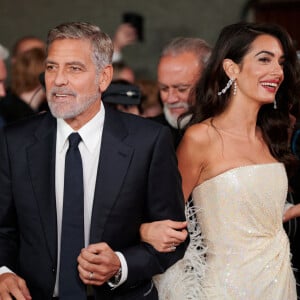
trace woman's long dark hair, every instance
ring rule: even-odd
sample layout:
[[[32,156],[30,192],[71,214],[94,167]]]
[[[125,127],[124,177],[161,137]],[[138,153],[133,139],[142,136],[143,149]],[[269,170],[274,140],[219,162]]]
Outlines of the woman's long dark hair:
[[[277,109],[273,109],[273,104],[266,104],[262,106],[258,113],[257,124],[261,129],[265,140],[273,156],[279,161],[283,162],[288,169],[294,159],[290,153],[288,138],[288,130],[290,122],[289,117],[289,108],[294,102],[299,100],[300,94],[300,74],[296,52],[291,39],[287,32],[279,26],[274,24],[242,23],[238,23],[225,27],[220,34],[206,68],[199,82],[196,87],[196,103],[192,110],[192,118],[187,126],[200,122],[208,118],[216,116],[220,114],[225,110],[229,103],[229,92],[219,96],[218,92],[222,90],[226,85],[229,79],[223,68],[223,60],[227,58],[238,64],[242,63],[244,57],[250,49],[252,43],[258,36],[266,34],[273,36],[279,40],[283,49],[285,59],[283,71],[284,73],[284,79],[276,95]]]

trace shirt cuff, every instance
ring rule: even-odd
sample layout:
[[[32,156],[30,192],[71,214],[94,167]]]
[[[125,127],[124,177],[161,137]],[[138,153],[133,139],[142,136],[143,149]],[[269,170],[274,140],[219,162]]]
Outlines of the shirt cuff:
[[[121,252],[115,252],[116,254],[119,258],[121,265],[122,272],[121,273],[121,278],[118,284],[113,284],[112,282],[108,281],[108,285],[113,289],[114,289],[118,287],[127,280],[128,274],[128,268],[126,260],[124,256]]]
[[[3,266],[1,267],[0,268],[0,275],[4,274],[5,273],[15,273],[8,268],[4,266]]]

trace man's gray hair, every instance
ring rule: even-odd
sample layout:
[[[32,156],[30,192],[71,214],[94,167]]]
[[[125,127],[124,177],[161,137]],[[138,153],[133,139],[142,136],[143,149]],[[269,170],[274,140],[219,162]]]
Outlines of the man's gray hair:
[[[191,52],[193,53],[198,57],[199,61],[199,65],[201,65],[205,66],[207,62],[212,50],[210,45],[204,40],[199,38],[185,37],[179,37],[172,39],[163,49],[160,56],[162,59],[162,57],[171,55],[174,56],[187,52]]]
[[[90,41],[93,49],[92,54],[92,59],[96,66],[98,72],[106,66],[112,63],[113,48],[113,44],[111,38],[98,27],[89,23],[83,22],[71,22],[69,23],[64,23],[50,30],[48,34],[47,41],[47,52],[49,47],[55,40],[68,39],[79,39],[86,40]]]
[[[9,57],[9,53],[8,49],[4,47],[4,46],[0,44],[0,59],[3,60],[7,59]]]

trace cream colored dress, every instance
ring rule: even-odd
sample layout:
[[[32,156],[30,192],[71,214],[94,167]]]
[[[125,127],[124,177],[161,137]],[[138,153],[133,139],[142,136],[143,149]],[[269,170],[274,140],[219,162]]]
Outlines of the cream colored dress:
[[[290,252],[288,238],[283,228],[282,219],[287,190],[287,179],[284,166],[280,163],[265,164],[245,166],[232,169],[206,181],[196,187],[192,193],[195,210],[203,236],[199,235],[199,229],[196,224],[191,224],[192,239],[184,258],[169,269],[162,275],[155,278],[161,300],[209,299],[230,300],[297,300],[295,281],[290,261]]]

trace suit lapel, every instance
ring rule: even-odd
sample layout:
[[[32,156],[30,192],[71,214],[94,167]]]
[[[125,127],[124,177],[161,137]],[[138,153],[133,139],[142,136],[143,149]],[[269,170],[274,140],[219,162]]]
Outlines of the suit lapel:
[[[101,145],[101,150],[99,162],[98,171],[96,182],[91,225],[90,239],[90,243],[98,242],[102,240],[104,226],[114,204],[127,172],[133,153],[134,149],[123,142],[128,133],[125,125],[118,113],[106,107],[105,119]]]
[[[48,245],[49,253],[54,263],[56,263],[57,249],[57,224],[56,213],[55,190],[55,156],[56,134],[56,120],[48,114],[43,120],[37,131],[35,133],[35,142],[27,149],[28,162],[31,180],[34,191],[35,192],[37,205],[39,209],[41,222],[45,234],[45,238]]]

